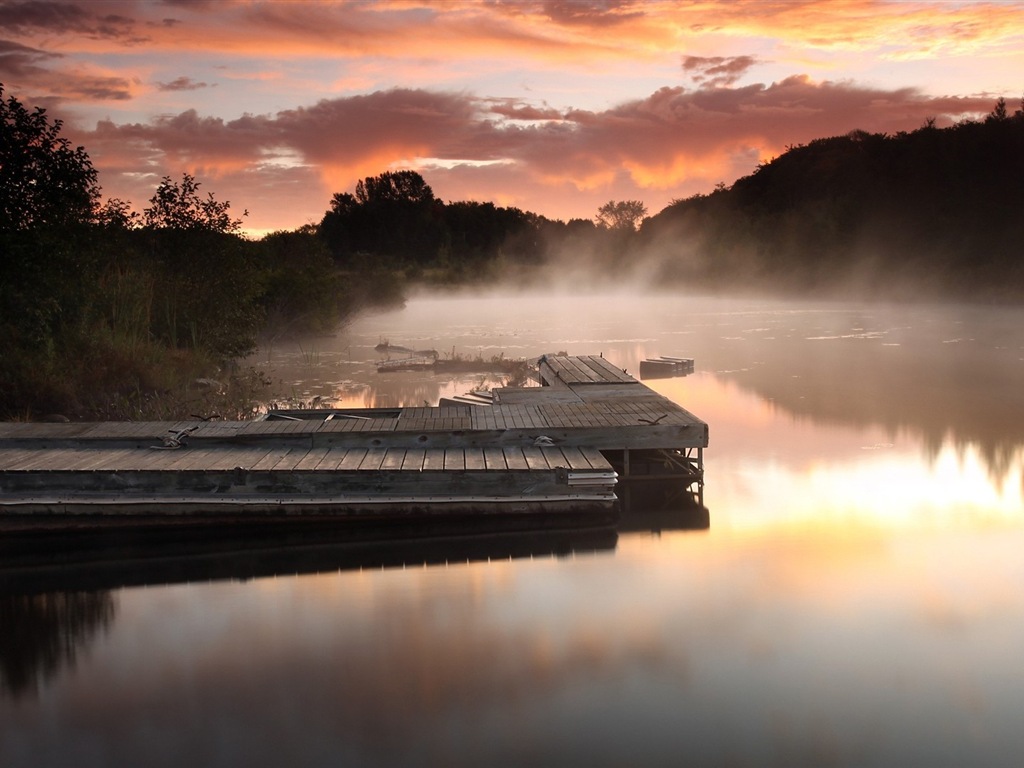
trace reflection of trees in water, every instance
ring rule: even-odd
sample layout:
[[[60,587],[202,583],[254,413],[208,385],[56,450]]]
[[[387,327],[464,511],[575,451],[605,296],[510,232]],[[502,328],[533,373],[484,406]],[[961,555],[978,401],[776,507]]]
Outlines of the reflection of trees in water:
[[[960,450],[976,448],[992,479],[1001,481],[1020,467],[1024,445],[1014,425],[1024,422],[1024,400],[1019,396],[1021,311],[971,311],[952,308],[938,310],[923,308],[906,311],[893,320],[891,310],[846,316],[841,313],[810,316],[805,323],[759,320],[766,327],[762,334],[746,333],[753,343],[728,361],[729,379],[793,415],[810,417],[815,423],[880,427],[893,436],[905,433],[921,437],[927,458],[934,459],[948,443]],[[753,364],[751,358],[766,362]]]
[[[27,595],[8,594],[0,595],[0,684],[0,690],[16,696],[31,691],[57,673],[63,665],[74,666],[78,650],[100,630],[106,630],[114,619],[116,607],[111,592],[97,592],[67,592]]]

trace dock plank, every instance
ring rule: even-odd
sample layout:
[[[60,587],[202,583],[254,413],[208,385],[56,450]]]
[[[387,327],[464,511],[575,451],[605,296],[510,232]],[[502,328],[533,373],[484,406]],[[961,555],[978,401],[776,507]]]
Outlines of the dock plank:
[[[567,468],[574,470],[588,470],[592,468],[591,462],[587,459],[579,448],[574,446],[562,446],[560,449]]]
[[[423,465],[423,470],[427,471],[444,470],[445,453],[444,449],[436,448],[430,449],[425,449],[425,453]]]
[[[607,461],[598,449],[588,446],[584,446],[579,448],[583,455],[594,469],[599,468],[610,467]]]
[[[465,469],[475,471],[487,469],[486,462],[482,448],[465,448]]]
[[[522,448],[513,446],[505,448],[504,452],[507,468],[510,470],[529,470],[529,465],[523,453]]]
[[[324,460],[330,448],[314,448],[308,451],[306,455],[296,463],[294,469],[303,471],[310,470],[315,470],[320,463]]]
[[[381,464],[380,469],[385,470],[401,470],[403,465],[406,453],[406,449],[402,448],[388,448]]]
[[[615,366],[603,357],[590,355],[591,356],[581,356],[580,360],[600,375],[603,381],[611,383],[639,383],[635,378],[623,370]]]
[[[447,471],[462,471],[466,469],[465,450],[461,448],[449,448],[444,450],[444,469]]]
[[[484,449],[484,456],[486,468],[492,470],[505,471],[508,467],[505,458],[505,451],[497,447],[488,447]]]
[[[367,450],[366,454],[363,458],[358,467],[360,471],[376,471],[380,470],[382,464],[387,455],[387,450],[382,448],[372,448]]]
[[[39,461],[42,454],[43,449],[29,448],[21,449],[4,449],[0,456],[0,465],[4,470],[19,471],[27,466],[31,466]]]
[[[367,449],[359,448],[349,449],[343,458],[337,465],[336,469],[340,471],[353,471],[358,470],[367,453]]]
[[[406,450],[401,469],[404,471],[421,471],[423,467],[425,455],[425,449],[416,448]]]
[[[546,457],[544,453],[540,448],[532,446],[524,446],[522,450],[528,469],[535,470],[544,470],[550,468]]]
[[[250,468],[252,471],[272,471],[278,463],[287,457],[292,449],[285,447],[277,447],[269,452],[262,458],[255,462]]]
[[[323,459],[316,468],[319,471],[333,472],[337,470],[338,466],[347,454],[349,449],[343,447],[331,446],[327,451]]]

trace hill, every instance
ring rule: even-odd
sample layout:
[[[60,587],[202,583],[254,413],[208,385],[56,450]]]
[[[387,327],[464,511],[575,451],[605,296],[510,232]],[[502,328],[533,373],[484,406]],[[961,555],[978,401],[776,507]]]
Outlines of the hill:
[[[795,147],[724,189],[676,202],[645,222],[640,234],[644,256],[657,265],[662,277],[722,288],[755,287],[797,291],[814,290],[897,297],[916,296],[1015,301],[1024,299],[1024,241],[1020,224],[1024,203],[1024,112],[1008,116],[998,107],[984,122],[964,122],[942,130],[929,124],[913,132],[888,135],[857,131]]]

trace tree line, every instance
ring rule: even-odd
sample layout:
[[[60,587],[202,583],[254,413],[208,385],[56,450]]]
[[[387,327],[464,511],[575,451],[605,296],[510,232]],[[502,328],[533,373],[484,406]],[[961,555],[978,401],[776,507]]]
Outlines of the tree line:
[[[643,224],[638,252],[656,264],[661,279],[722,289],[755,288],[889,298],[947,298],[982,301],[1024,301],[1024,236],[1019,223],[1024,204],[1024,103],[1011,116],[1003,98],[983,121],[964,121],[940,130],[931,119],[917,130],[893,135],[855,131],[793,147],[730,186],[675,202]]]
[[[486,202],[441,202],[417,172],[388,172],[359,181],[353,193],[336,193],[320,223],[251,240],[242,235],[242,219],[191,175],[163,178],[140,213],[127,201],[102,198],[98,175],[85,148],[73,146],[43,108],[29,109],[0,85],[0,349],[0,418],[37,418],[45,414],[68,414],[81,418],[173,418],[192,415],[198,400],[187,391],[196,380],[231,379],[232,363],[255,349],[259,340],[284,335],[327,333],[363,307],[400,303],[406,285],[418,281],[434,284],[478,283],[514,273],[525,274],[547,261],[561,242],[596,242],[607,228],[623,231],[629,214],[609,203],[610,224],[580,220],[564,224],[531,213]],[[252,371],[253,387],[264,382]]]
[[[242,220],[190,175],[163,178],[140,213],[126,200],[102,200],[97,174],[84,147],[73,147],[43,109],[28,109],[0,86],[0,364],[0,418],[31,418],[49,412],[104,418],[190,415],[188,398],[169,396],[252,351],[262,337],[327,332],[364,307],[399,302],[409,284],[462,285],[512,280],[529,285],[568,269],[593,281],[615,283],[639,271],[654,285],[720,290],[757,289],[833,292],[855,283],[863,295],[907,296],[910,291],[963,298],[1024,300],[1024,271],[1017,220],[1024,200],[1024,104],[1011,115],[1002,98],[986,120],[938,129],[931,120],[918,130],[889,136],[856,131],[794,147],[728,187],[675,202],[651,217],[641,200],[608,201],[592,219],[552,220],[522,209],[472,201],[442,202],[416,171],[391,171],[360,180],[353,191],[334,194],[320,222],[253,240],[242,236]]]
[[[370,301],[395,301],[395,292],[371,273],[348,274],[339,269],[314,227],[274,233],[254,242],[240,235],[242,220],[232,215],[230,204],[200,190],[201,184],[190,174],[162,179],[141,214],[117,198],[102,202],[96,171],[84,147],[74,147],[61,133],[63,125],[40,108],[30,110],[0,86],[0,339],[0,418],[34,418],[50,413],[89,417],[188,416],[196,401],[187,391],[196,379],[227,378],[231,362],[253,350],[262,334],[326,332]]]

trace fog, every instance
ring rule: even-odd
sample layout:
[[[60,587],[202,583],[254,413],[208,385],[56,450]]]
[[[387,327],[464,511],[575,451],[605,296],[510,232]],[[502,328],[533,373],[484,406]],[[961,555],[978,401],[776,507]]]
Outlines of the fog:
[[[363,406],[436,404],[439,397],[503,384],[501,377],[376,372],[375,365],[383,356],[372,348],[382,340],[416,349],[436,349],[444,356],[534,358],[545,353],[600,354],[636,374],[641,358],[663,354],[696,358],[698,374],[733,383],[793,417],[846,427],[876,426],[890,433],[912,433],[933,451],[945,441],[977,445],[994,471],[1003,471],[1022,434],[1010,425],[1024,425],[1024,398],[1019,397],[1019,383],[1024,377],[1024,309],[963,304],[898,304],[748,296],[729,297],[666,291],[641,291],[626,282],[613,290],[593,287],[570,294],[556,284],[534,289],[417,293],[403,308],[364,316],[332,336],[263,349],[247,362],[268,372],[277,383],[275,397],[314,398]]]

